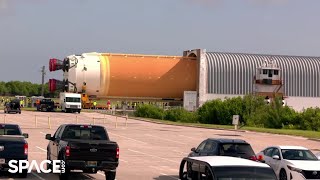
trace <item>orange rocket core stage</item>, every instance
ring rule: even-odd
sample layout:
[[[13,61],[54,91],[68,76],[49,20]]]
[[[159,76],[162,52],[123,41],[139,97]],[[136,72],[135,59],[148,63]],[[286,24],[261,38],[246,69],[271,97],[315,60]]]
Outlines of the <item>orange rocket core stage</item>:
[[[183,91],[196,91],[197,66],[197,62],[195,58],[190,58],[178,56],[152,56],[140,55],[118,54],[102,54],[98,57],[100,58],[101,72],[100,77],[101,96],[142,97],[165,98],[183,98]]]

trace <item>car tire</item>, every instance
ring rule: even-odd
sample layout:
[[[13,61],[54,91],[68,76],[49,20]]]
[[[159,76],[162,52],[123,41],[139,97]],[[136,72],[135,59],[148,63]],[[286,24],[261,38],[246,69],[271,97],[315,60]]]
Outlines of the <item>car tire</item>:
[[[28,172],[29,171],[25,169],[21,171],[23,172],[18,174],[19,178],[27,178]]]
[[[115,180],[116,176],[116,171],[105,171],[105,174],[106,180]]]
[[[285,170],[283,169],[281,169],[279,176],[279,180],[287,180],[287,174]]]

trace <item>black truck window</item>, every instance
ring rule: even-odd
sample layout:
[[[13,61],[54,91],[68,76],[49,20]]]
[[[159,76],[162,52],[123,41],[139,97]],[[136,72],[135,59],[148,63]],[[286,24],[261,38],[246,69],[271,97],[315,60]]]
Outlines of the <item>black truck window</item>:
[[[21,135],[21,131],[20,130],[17,126],[13,125],[0,125],[0,135]]]
[[[80,98],[72,97],[66,97],[66,102],[81,102],[81,99]]]
[[[73,125],[71,126],[67,126],[63,132],[62,137],[62,139],[73,139],[90,140],[109,140],[109,138],[106,133],[105,128],[97,126],[87,126]]]

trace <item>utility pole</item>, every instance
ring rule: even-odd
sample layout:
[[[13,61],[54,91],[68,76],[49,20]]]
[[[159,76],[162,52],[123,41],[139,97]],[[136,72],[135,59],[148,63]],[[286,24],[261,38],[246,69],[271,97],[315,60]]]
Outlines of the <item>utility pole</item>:
[[[41,71],[42,75],[42,87],[41,96],[44,96],[44,78],[46,74],[45,70],[45,66],[43,66]]]

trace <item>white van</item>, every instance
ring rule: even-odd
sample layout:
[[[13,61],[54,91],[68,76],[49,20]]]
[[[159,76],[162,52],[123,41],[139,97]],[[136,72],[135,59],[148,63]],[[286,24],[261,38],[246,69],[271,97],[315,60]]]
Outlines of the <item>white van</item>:
[[[76,112],[80,113],[81,111],[82,106],[81,101],[81,94],[76,93],[72,93],[62,92],[60,94],[60,107],[62,111],[67,113],[70,112]]]

